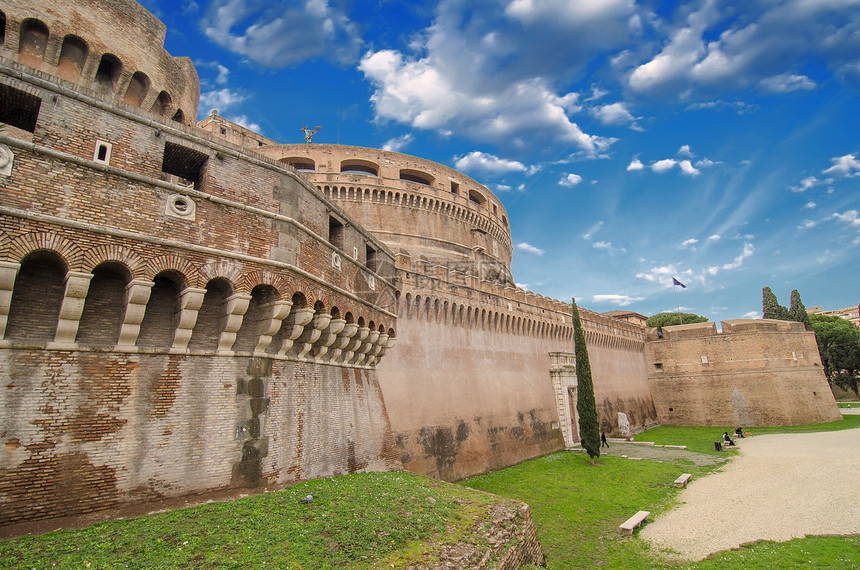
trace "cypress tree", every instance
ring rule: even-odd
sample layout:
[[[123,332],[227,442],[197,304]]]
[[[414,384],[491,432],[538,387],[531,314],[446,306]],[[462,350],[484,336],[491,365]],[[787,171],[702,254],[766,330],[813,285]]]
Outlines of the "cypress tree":
[[[763,301],[763,319],[791,320],[789,316],[789,310],[779,304],[778,299],[769,287],[764,287],[762,291]]]
[[[600,442],[599,425],[588,353],[579,313],[575,300],[573,298],[572,307],[572,313],[574,332],[577,384],[577,410],[579,417],[579,433],[582,446],[587,451],[593,465],[595,458],[600,456]]]
[[[790,320],[803,323],[807,330],[811,330],[811,326],[809,316],[801,300],[799,292],[796,289],[791,292],[790,302],[789,317]]]

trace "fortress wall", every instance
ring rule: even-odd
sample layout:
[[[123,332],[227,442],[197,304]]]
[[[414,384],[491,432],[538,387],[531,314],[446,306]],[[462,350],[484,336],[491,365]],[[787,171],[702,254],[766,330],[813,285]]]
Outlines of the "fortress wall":
[[[768,320],[736,320],[722,322],[723,333],[717,333],[714,322],[663,328],[664,340],[651,339],[646,346],[648,378],[660,423],[664,425],[740,426],[744,427],[811,424],[837,420],[841,418],[823,371],[814,334],[805,330],[802,324]]]
[[[569,305],[527,292],[481,282],[481,290],[421,274],[401,271],[397,346],[388,353],[379,367],[380,382],[405,469],[451,481],[513,464],[565,447],[560,421],[570,405],[566,394],[557,395],[552,381],[550,351],[575,352]],[[657,419],[645,377],[643,350],[645,329],[581,309],[601,426],[609,435],[618,433],[618,412],[626,413],[635,431]]]
[[[365,470],[386,470],[400,467],[374,371],[261,358],[32,350],[0,350],[0,373],[6,379],[0,395],[0,427],[6,448],[0,461],[0,524],[94,512],[122,504],[204,492],[233,486],[270,485]]]
[[[130,101],[134,74],[143,74],[145,90],[139,100],[129,104],[188,125],[195,124],[199,97],[199,79],[189,57],[172,57],[164,48],[166,26],[139,4],[131,0],[81,0],[74,2],[47,2],[43,0],[17,0],[3,6],[7,21],[5,40],[0,46],[0,56],[11,59],[74,84],[90,88],[112,101]],[[117,76],[105,78],[98,73],[105,53],[116,59],[119,65],[114,71]],[[47,29],[47,37],[24,31],[21,24],[27,19],[41,22]],[[84,49],[80,50],[77,43],[71,50],[67,39],[71,36],[83,40]]]

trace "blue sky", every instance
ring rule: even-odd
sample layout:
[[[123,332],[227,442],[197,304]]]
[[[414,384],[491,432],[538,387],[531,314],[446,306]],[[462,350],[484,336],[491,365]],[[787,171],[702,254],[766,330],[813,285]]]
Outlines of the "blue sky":
[[[672,275],[688,286],[676,292],[681,309],[717,320],[761,316],[761,288],[769,285],[787,307],[791,289],[799,289],[805,305],[839,309],[860,301],[860,0],[707,0],[681,3],[622,0],[444,0],[432,3],[395,0],[146,0],[142,3],[168,25],[166,47],[173,55],[192,57],[201,79],[200,119],[212,109],[281,143],[303,142],[302,125],[323,126],[313,142],[387,148],[433,160],[465,172],[494,191],[508,210],[514,246],[513,276],[520,286],[600,312],[621,309],[649,315],[676,309]]]

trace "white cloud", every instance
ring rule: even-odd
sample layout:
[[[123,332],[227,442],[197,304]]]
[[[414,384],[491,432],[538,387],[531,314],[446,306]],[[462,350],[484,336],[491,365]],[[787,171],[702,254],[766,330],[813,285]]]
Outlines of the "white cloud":
[[[617,125],[630,124],[632,128],[639,128],[635,123],[638,118],[633,116],[628,109],[626,103],[622,102],[618,102],[601,106],[591,108],[589,112],[602,123],[608,125]]]
[[[750,243],[745,243],[742,252],[731,262],[722,265],[722,269],[727,270],[737,269],[742,266],[744,260],[749,257],[753,255],[754,251],[754,246]]]
[[[819,185],[821,183],[815,176],[811,176],[804,179],[797,185],[790,189],[794,192],[803,192],[809,189]]]
[[[576,174],[570,173],[565,176],[559,181],[559,185],[570,187],[574,187],[582,182],[582,177]]]
[[[671,286],[672,280],[671,282],[672,276],[680,274],[673,265],[652,267],[649,271],[637,273],[635,277],[647,280],[647,281],[654,283],[663,283],[664,285]]]
[[[637,171],[642,170],[645,168],[642,162],[638,158],[634,158],[627,167],[627,171]]]
[[[265,3],[252,0],[214,0],[208,7],[201,23],[202,30],[211,40],[264,66],[281,67],[297,64],[315,58],[323,58],[339,64],[353,63],[357,60],[362,41],[355,25],[337,5],[330,5],[328,0],[307,0],[297,1],[273,0]]]
[[[860,25],[860,13],[854,0],[840,1],[783,0],[778,2],[724,2],[717,0],[702,0],[678,25],[655,18],[657,33],[666,30],[655,53],[629,72],[627,83],[635,92],[659,94],[677,93],[681,98],[694,96],[696,89],[705,92],[752,87],[774,93],[785,93],[801,89],[813,89],[817,82],[810,77],[785,70],[816,66],[818,74],[828,71],[814,65],[818,61],[825,61],[836,78],[844,80],[849,76],[856,78],[860,68],[857,64],[856,54],[860,44],[856,31]],[[791,36],[791,41],[784,41],[787,34]]]
[[[839,213],[834,213],[832,218],[837,220],[846,224],[850,227],[860,230],[860,217],[858,217],[858,211],[853,209],[845,212],[841,214]]]
[[[247,96],[225,87],[225,88],[210,91],[201,93],[199,103],[200,109],[205,111],[216,109],[220,112],[227,110],[231,107],[240,103],[246,100]]]
[[[534,255],[541,256],[544,254],[544,250],[537,247],[531,245],[525,242],[520,242],[522,243],[517,244],[516,249],[523,252]]]
[[[602,229],[604,222],[602,221],[598,221],[589,228],[589,229],[582,237],[587,240],[591,239],[595,233]]]
[[[593,248],[607,251],[610,255],[614,255],[618,252],[623,253],[627,252],[626,248],[620,247],[614,247],[612,243],[607,241],[597,241],[592,243]]]
[[[831,159],[834,164],[829,168],[823,171],[823,174],[831,175],[835,176],[852,177],[860,176],[860,161],[852,154],[842,156]]]
[[[408,133],[403,135],[390,139],[381,146],[383,150],[399,152],[410,144],[414,140],[414,136],[410,133]]]
[[[685,156],[691,158],[695,156],[693,152],[691,150],[690,145],[682,145],[677,152],[677,154],[681,156]]]
[[[815,202],[811,201],[809,202],[808,202],[802,207],[805,209],[815,209],[817,205],[816,204]]]
[[[700,168],[706,168],[721,164],[723,163],[718,161],[713,161],[707,158],[703,158],[695,163],[695,167]]]
[[[741,318],[746,319],[756,319],[761,317],[762,313],[759,311],[751,311],[742,315]]]
[[[691,247],[700,241],[699,240],[695,238],[688,238],[690,239],[684,240],[681,244],[681,248],[687,249],[689,248],[696,249]]]
[[[515,283],[515,286],[520,289],[525,290],[529,290],[529,284],[519,283]]]
[[[499,158],[497,156],[479,151],[473,151],[463,156],[454,156],[455,168],[462,171],[479,171],[496,174],[503,174],[511,172],[527,172],[527,168],[522,162]]]
[[[698,176],[701,172],[691,164],[690,160],[678,160],[670,158],[657,161],[651,164],[651,170],[656,173],[662,174],[671,170],[677,166],[683,174],[690,176]]]
[[[816,222],[808,219],[803,221],[799,226],[798,224],[798,229],[810,229],[816,226]]]
[[[644,297],[634,297],[626,295],[612,294],[594,294],[591,300],[596,303],[606,302],[612,304],[620,306],[626,306],[644,299]]]
[[[808,77],[804,75],[797,75],[789,73],[785,73],[780,75],[765,78],[760,81],[761,87],[768,91],[776,93],[786,93],[799,90],[812,90],[816,88],[816,83]]]
[[[256,123],[251,121],[247,116],[243,115],[235,116],[228,117],[230,120],[250,130],[260,134],[262,133],[262,129],[260,125]]]
[[[718,241],[721,239],[721,236],[717,234],[712,234],[714,235],[709,236],[707,241],[709,242]]]

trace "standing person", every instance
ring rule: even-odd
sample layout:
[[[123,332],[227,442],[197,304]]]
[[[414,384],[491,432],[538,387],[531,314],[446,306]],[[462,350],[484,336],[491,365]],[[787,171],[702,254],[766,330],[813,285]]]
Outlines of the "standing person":
[[[604,432],[601,432],[601,447],[606,446],[607,448],[609,447],[607,442],[606,437]]]

